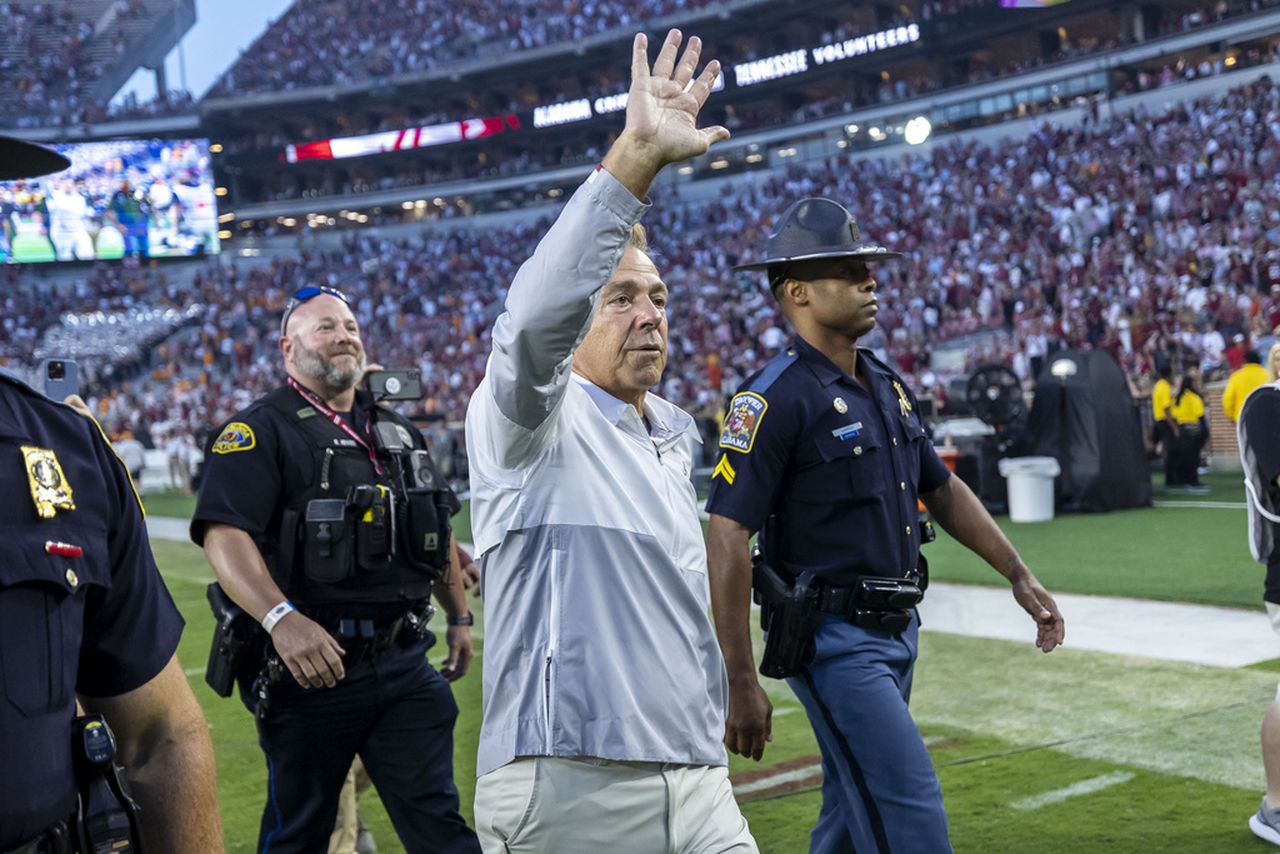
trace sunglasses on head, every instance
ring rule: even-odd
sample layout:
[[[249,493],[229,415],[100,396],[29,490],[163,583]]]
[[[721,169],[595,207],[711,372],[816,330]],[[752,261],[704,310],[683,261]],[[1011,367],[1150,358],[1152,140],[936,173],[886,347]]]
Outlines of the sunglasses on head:
[[[338,298],[350,307],[350,300],[345,294],[334,288],[326,286],[307,286],[296,291],[287,302],[282,318],[280,330],[283,337],[289,319],[298,306],[318,296],[325,294]]]

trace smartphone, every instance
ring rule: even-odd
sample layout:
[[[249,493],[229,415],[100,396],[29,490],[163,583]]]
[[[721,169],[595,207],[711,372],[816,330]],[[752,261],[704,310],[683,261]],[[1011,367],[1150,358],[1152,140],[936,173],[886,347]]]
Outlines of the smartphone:
[[[40,368],[40,377],[44,394],[51,399],[60,402],[70,395],[79,393],[80,387],[78,364],[73,359],[59,358],[53,358],[42,361]]]
[[[419,370],[414,370],[371,371],[367,377],[367,386],[378,401],[417,401],[423,396]]]

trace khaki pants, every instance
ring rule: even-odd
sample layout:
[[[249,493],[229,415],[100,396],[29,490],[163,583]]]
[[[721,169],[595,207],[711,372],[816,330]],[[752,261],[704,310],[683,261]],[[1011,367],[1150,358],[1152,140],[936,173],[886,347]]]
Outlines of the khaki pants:
[[[733,795],[725,766],[690,766],[546,757],[520,758],[478,779],[475,800],[475,825],[485,854],[521,854],[537,852],[575,854],[757,854],[758,850]]]
[[[359,757],[356,757],[349,771],[340,796],[334,830],[331,836],[328,850],[329,854],[355,854],[358,831],[358,798],[372,786],[371,781]]]

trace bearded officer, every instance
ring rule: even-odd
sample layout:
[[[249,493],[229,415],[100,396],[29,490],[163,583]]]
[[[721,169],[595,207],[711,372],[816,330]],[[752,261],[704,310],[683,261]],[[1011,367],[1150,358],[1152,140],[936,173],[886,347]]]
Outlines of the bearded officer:
[[[280,344],[287,383],[238,414],[218,434],[211,447],[190,533],[202,545],[225,593],[262,628],[263,656],[236,664],[242,696],[255,712],[269,773],[268,796],[260,827],[259,851],[325,851],[334,825],[340,791],[354,757],[360,755],[406,849],[411,852],[478,852],[477,838],[461,819],[453,778],[452,731],[458,711],[448,683],[465,674],[472,655],[467,609],[447,519],[459,506],[411,423],[356,388],[366,368],[358,324],[345,295],[335,289],[310,287],[295,292],[282,317]],[[428,664],[427,601],[432,588],[448,615],[448,659],[439,673]]]
[[[894,371],[856,343],[875,326],[878,287],[871,264],[899,255],[862,238],[850,214],[834,201],[811,197],[788,208],[768,242],[767,259],[738,269],[764,269],[778,304],[797,334],[792,347],[746,381],[729,405],[709,499],[708,561],[717,632],[729,672],[730,697],[725,743],[730,751],[759,759],[770,736],[771,706],[755,675],[748,625],[753,576],[769,631],[761,670],[787,679],[807,711],[821,748],[824,777],[822,812],[811,837],[811,852],[951,850],[938,780],[908,707],[919,623],[915,607],[927,582],[917,510],[918,496],[947,531],[1009,579],[1016,600],[1036,621],[1038,646],[1048,652],[1063,641],[1063,622],[1055,604],[972,492],[941,463],[927,436],[915,398]],[[762,551],[754,569],[747,542],[759,531]]]

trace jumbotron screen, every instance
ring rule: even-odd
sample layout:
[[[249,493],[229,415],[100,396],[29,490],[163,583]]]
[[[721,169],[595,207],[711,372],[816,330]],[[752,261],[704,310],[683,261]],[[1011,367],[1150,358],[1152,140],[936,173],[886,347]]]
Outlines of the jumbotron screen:
[[[207,139],[193,140],[129,140],[54,146],[71,161],[70,169],[36,179],[0,182],[0,258],[6,264],[120,259],[127,256],[158,258],[210,255],[219,252],[216,198]]]

